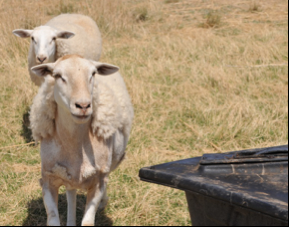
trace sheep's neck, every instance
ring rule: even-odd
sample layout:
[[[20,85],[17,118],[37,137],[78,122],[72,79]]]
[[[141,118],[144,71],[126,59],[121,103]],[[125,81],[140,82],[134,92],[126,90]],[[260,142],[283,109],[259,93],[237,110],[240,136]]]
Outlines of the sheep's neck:
[[[98,176],[99,170],[103,172],[109,172],[110,161],[108,147],[100,140],[95,137],[93,137],[90,128],[91,120],[84,124],[75,124],[70,113],[58,107],[55,120],[56,126],[56,134],[53,138],[57,145],[55,158],[52,163],[52,168],[54,168],[56,164],[65,168],[67,173],[71,176],[68,186],[74,188],[84,188],[86,189],[92,187],[92,184],[95,184],[94,181],[88,181],[83,185],[83,181],[92,176]],[[47,167],[49,172],[54,171],[51,167]]]
[[[77,141],[81,141],[87,139],[89,136],[91,120],[83,124],[78,124],[73,121],[73,117],[70,112],[66,111],[60,108],[57,108],[57,113],[55,121],[56,125],[56,133],[61,137],[65,136],[66,139],[74,141],[77,137]]]

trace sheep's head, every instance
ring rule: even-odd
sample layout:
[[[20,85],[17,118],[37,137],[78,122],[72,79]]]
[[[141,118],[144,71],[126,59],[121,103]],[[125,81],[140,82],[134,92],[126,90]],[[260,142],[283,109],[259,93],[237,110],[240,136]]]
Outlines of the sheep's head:
[[[31,69],[37,76],[45,76],[50,75],[55,78],[54,93],[54,97],[58,107],[71,114],[74,122],[79,124],[87,122],[91,117],[93,108],[92,107],[92,100],[95,74],[103,76],[110,75],[118,71],[118,67],[108,64],[85,59],[77,55],[68,55],[59,59],[54,63],[43,64],[36,66]]]
[[[31,38],[31,45],[33,45],[34,54],[35,54],[36,63],[39,64],[51,62],[55,62],[54,58],[56,50],[56,39],[60,38],[63,39],[67,39],[73,37],[75,34],[71,32],[65,31],[58,31],[53,28],[49,26],[39,26],[41,27],[37,27],[33,30],[18,29],[13,31],[13,35],[14,34],[19,37],[24,38]]]

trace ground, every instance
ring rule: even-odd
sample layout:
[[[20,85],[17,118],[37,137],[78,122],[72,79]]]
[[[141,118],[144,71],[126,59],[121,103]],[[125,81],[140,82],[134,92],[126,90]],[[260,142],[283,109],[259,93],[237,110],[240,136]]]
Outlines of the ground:
[[[28,125],[29,107],[38,89],[30,82],[27,66],[28,39],[20,39],[12,34],[12,30],[20,28],[31,29],[42,24],[60,13],[79,13],[91,16],[97,23],[103,36],[103,52],[101,61],[119,66],[130,93],[135,111],[135,118],[125,160],[116,171],[111,174],[108,191],[110,202],[105,211],[97,213],[96,224],[101,225],[191,225],[184,192],[140,181],[138,177],[138,170],[143,167],[170,161],[200,156],[204,153],[224,152],[252,148],[288,144],[288,0],[239,0],[233,1],[217,0],[121,0],[117,1],[93,0],[82,1],[70,0],[35,1],[1,0],[0,5],[0,102],[0,225],[46,225],[46,216],[39,184],[40,168],[39,145],[34,145]],[[65,224],[66,214],[66,200],[63,187],[60,192],[59,207],[62,223]],[[85,203],[85,193],[79,192],[77,210],[78,224],[80,223]]]

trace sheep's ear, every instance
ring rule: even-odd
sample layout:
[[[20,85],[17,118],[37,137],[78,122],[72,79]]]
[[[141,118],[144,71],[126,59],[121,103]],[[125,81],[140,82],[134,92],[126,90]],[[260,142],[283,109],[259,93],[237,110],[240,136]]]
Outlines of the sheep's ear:
[[[73,37],[74,35],[75,37],[75,33],[74,33],[67,31],[62,31],[57,33],[57,38],[68,39]]]
[[[36,66],[32,67],[31,70],[34,73],[39,76],[43,77],[49,74],[52,75],[52,74],[54,67],[55,64],[53,63],[46,63],[48,64],[43,64]]]
[[[17,36],[22,38],[26,38],[30,37],[33,31],[33,30],[18,29],[14,30],[13,29],[13,34]]]
[[[95,66],[97,70],[97,73],[100,75],[105,76],[110,75],[118,71],[119,71],[119,67],[115,66],[110,64],[104,63],[93,61],[92,61]]]

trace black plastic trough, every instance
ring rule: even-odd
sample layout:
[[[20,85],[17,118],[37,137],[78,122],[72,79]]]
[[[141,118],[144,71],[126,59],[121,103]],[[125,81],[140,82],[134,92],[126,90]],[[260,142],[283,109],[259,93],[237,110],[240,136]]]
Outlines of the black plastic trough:
[[[239,226],[277,226],[284,225],[288,226],[288,145],[275,147],[247,150],[217,154],[206,154],[201,157],[187,159],[144,168],[139,171],[139,175],[141,180],[180,189],[185,191],[190,213],[192,224],[206,226],[212,225]]]

